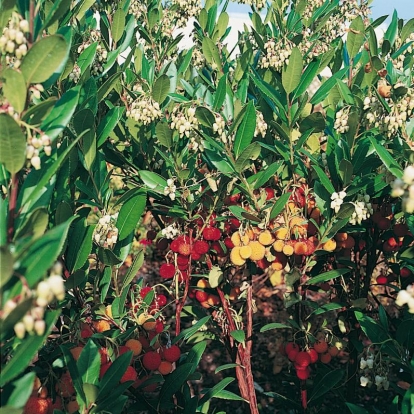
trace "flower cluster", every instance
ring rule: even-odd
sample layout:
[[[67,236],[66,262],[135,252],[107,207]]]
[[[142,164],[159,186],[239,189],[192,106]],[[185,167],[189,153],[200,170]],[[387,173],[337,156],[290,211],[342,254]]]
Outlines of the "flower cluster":
[[[386,375],[386,371],[381,364],[375,364],[374,355],[369,353],[366,359],[363,357],[361,357],[360,364],[360,370],[363,371],[360,380],[360,385],[363,387],[370,387],[374,383],[378,391],[382,389],[388,390],[389,386],[389,382]]]
[[[331,208],[336,212],[334,213],[338,213],[345,197],[346,197],[346,192],[344,191],[340,191],[339,193],[335,192],[331,195]]]
[[[348,132],[349,128],[348,122],[349,112],[347,109],[340,109],[336,114],[335,119],[334,128],[338,133],[342,134]]]
[[[118,237],[118,229],[116,226],[116,222],[118,217],[118,213],[111,215],[107,214],[103,215],[99,220],[94,230],[93,239],[96,244],[102,247],[109,248],[113,247],[117,241]]]
[[[254,134],[254,137],[256,137],[260,134],[263,138],[266,134],[267,128],[267,124],[265,121],[262,113],[258,111],[256,111],[256,126]]]
[[[75,63],[73,68],[71,72],[70,72],[68,76],[70,80],[71,80],[75,83],[78,83],[79,80],[81,75],[81,70],[79,66]]]
[[[274,39],[271,39],[264,44],[265,52],[260,61],[260,66],[263,68],[273,68],[279,71],[281,71],[285,63],[288,64],[291,53],[293,47],[291,42],[289,40],[283,39],[275,41]]]
[[[402,179],[396,179],[392,184],[392,188],[391,197],[402,197],[402,202],[403,210],[408,213],[414,213],[414,166],[408,166],[404,171]]]
[[[239,0],[237,1],[241,4],[245,4],[255,8],[256,10],[260,10],[264,8],[266,5],[266,1],[264,0]]]
[[[171,200],[175,200],[176,194],[175,196],[176,187],[174,183],[175,183],[175,180],[173,179],[168,179],[167,181],[167,185],[164,189],[164,195],[168,195],[169,196]]]
[[[178,236],[179,232],[178,228],[176,227],[175,223],[163,228],[162,230],[162,234],[165,238],[169,239],[173,239]]]
[[[51,142],[49,136],[44,134],[39,137],[28,137],[26,149],[26,158],[37,171],[41,166],[41,162],[39,154],[42,149],[47,156],[51,155],[52,148],[51,147]]]
[[[17,69],[21,64],[21,60],[27,53],[28,49],[26,35],[29,31],[29,25],[28,21],[23,19],[17,13],[13,13],[7,26],[3,29],[3,33],[0,39],[0,54],[6,56],[6,64]]]
[[[172,6],[178,6],[178,11],[176,12],[177,18],[177,27],[185,27],[187,24],[189,19],[198,15],[201,9],[201,0],[172,0]]]
[[[370,196],[367,194],[358,194],[357,199],[354,203],[355,207],[355,210],[350,218],[349,223],[354,225],[363,223],[361,221],[368,219],[373,213],[373,208],[370,202]]]
[[[192,54],[192,63],[195,68],[199,69],[203,67],[204,67],[206,62],[205,57],[199,48],[195,47],[194,48]]]
[[[404,62],[406,57],[412,54],[413,50],[413,46],[412,42],[414,42],[414,33],[411,33],[407,38],[405,41],[405,44],[411,43],[411,45],[406,49],[401,52],[396,58],[392,60],[394,67],[398,69],[399,70],[403,70],[404,66]],[[395,46],[397,47],[401,47],[402,45],[401,38],[397,37],[395,41]]]
[[[46,327],[44,319],[45,308],[56,299],[62,301],[65,297],[65,289],[63,280],[61,275],[62,271],[62,266],[58,261],[53,267],[48,278],[45,280],[38,283],[35,295],[35,306],[32,307],[30,311],[25,314],[21,320],[14,325],[14,330],[16,335],[19,339],[23,339],[27,333],[32,334],[43,335],[45,331]],[[17,307],[17,303],[13,300],[8,300],[4,307],[3,318],[9,314]]]
[[[153,100],[151,96],[143,94],[136,99],[132,101],[129,108],[126,113],[127,117],[134,119],[135,121],[144,125],[148,125],[161,117],[162,113],[160,109],[159,103]]]
[[[171,121],[170,127],[177,130],[181,139],[185,136],[189,138],[192,133],[193,129],[197,128],[198,124],[198,120],[195,116],[195,112],[196,108],[193,107],[185,108],[177,106],[173,110],[171,116],[172,123]]]
[[[398,292],[397,298],[395,303],[399,306],[404,306],[406,303],[408,306],[408,312],[414,314],[414,285],[409,285],[404,291],[403,289]]]
[[[220,138],[223,143],[227,143],[227,136],[225,130],[225,121],[223,117],[218,113],[215,113],[215,121],[213,125],[213,131],[218,134]]]
[[[99,43],[101,39],[101,35],[100,31],[96,30],[91,30],[87,41],[83,42],[78,48],[77,52],[80,54],[94,43],[99,42],[96,48],[96,52],[95,56],[94,61],[91,68],[91,75],[97,76],[101,74],[104,70],[103,65],[107,59],[107,50]]]

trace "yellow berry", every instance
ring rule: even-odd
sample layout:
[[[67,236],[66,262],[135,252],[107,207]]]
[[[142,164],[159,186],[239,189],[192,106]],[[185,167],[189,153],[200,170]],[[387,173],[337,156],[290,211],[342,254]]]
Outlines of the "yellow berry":
[[[241,257],[240,252],[240,248],[238,245],[231,250],[230,257],[230,259],[233,264],[237,266],[241,266],[241,265],[245,264],[246,260]]]
[[[250,256],[250,259],[256,261],[263,259],[265,256],[266,251],[265,246],[264,246],[258,241],[251,241],[249,244],[252,250],[252,252]]]

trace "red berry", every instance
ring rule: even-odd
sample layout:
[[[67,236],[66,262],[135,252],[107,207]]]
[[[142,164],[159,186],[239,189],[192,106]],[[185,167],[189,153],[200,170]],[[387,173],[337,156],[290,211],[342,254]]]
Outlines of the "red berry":
[[[265,189],[266,195],[266,200],[268,201],[274,198],[275,194],[275,193],[274,189],[270,187],[266,187]]]
[[[311,362],[311,358],[309,354],[305,351],[302,351],[298,353],[295,359],[295,365],[297,365],[300,367],[307,367]]]
[[[225,257],[226,255],[221,244],[217,241],[213,241],[211,244],[211,250],[215,251],[219,257]]]
[[[230,237],[228,237],[224,239],[224,243],[227,248],[227,249],[231,249],[235,247],[234,246],[233,242],[232,242]]]
[[[318,354],[315,349],[311,348],[307,351],[310,357],[311,361],[311,363],[316,363],[318,360]]]
[[[377,224],[377,228],[378,226],[379,230],[387,230],[390,228],[391,224],[391,220],[385,217],[381,217],[378,221]]]
[[[164,263],[166,264],[161,265],[159,272],[161,277],[165,279],[170,279],[174,277],[176,270],[174,265],[169,263]]]
[[[296,370],[296,374],[299,379],[304,380],[308,379],[310,375],[310,370],[308,366],[306,369],[300,369]]]
[[[202,240],[197,240],[193,245],[193,252],[194,252],[200,255],[206,254],[209,250],[209,245],[206,241]]]
[[[149,286],[146,286],[142,288],[139,293],[141,298],[145,298],[145,296],[153,289]]]
[[[207,292],[199,290],[197,290],[195,296],[198,301],[201,302],[207,301],[208,297],[209,296]]]
[[[315,343],[314,346],[315,351],[319,354],[323,354],[323,353],[327,352],[328,348],[328,343],[325,341],[319,341]]]
[[[293,362],[295,361],[297,356],[298,356],[299,352],[297,349],[292,349],[288,354],[288,359]]]
[[[142,361],[143,366],[148,370],[157,370],[161,362],[161,357],[159,353],[152,351],[148,351],[150,352],[145,353],[143,358]]]
[[[161,320],[157,320],[156,322],[155,331],[156,333],[160,333],[163,332],[164,328],[164,324]]]
[[[137,378],[137,373],[133,367],[132,366],[128,366],[125,372],[122,377],[121,376],[120,382],[123,383],[127,381],[135,381]]]
[[[178,254],[177,257],[177,264],[180,266],[188,266],[189,260],[188,256],[182,255],[183,254]]]
[[[205,227],[203,231],[203,236],[205,240],[212,241],[216,241],[220,239],[221,237],[221,232],[219,228],[213,227],[207,226],[209,227]]]
[[[412,273],[411,270],[405,267],[403,267],[400,269],[400,273],[401,277],[406,278],[410,276],[411,276]]]
[[[385,275],[381,275],[376,278],[376,280],[377,284],[384,285],[388,283],[388,280],[386,276]]]
[[[101,364],[99,377],[101,380],[109,368],[112,364],[112,362],[108,362],[108,363],[102,365]]]
[[[298,345],[299,344],[297,344],[293,342],[288,342],[285,347],[285,351],[286,355],[288,355],[290,351],[294,349],[298,351],[298,353],[300,349]]]
[[[39,398],[36,396],[31,396],[26,403],[25,407],[24,408],[23,414],[48,414],[50,405],[50,403],[48,399]]]
[[[163,354],[163,356],[165,360],[173,363],[174,362],[178,361],[179,357],[180,359],[181,353],[180,349],[177,345],[173,345],[169,348],[164,349]]]
[[[101,361],[101,365],[107,363],[108,361],[108,349],[106,348],[100,348],[98,351],[100,355]]]
[[[117,348],[117,355],[119,356],[125,353],[130,351],[130,348],[126,346],[122,345]]]
[[[165,295],[161,294],[159,294],[158,296],[157,294],[156,301],[159,307],[162,307],[166,305],[167,301],[167,299]]]
[[[332,357],[329,353],[330,352],[325,352],[327,353],[320,354],[320,361],[325,364],[327,364],[331,361]]]

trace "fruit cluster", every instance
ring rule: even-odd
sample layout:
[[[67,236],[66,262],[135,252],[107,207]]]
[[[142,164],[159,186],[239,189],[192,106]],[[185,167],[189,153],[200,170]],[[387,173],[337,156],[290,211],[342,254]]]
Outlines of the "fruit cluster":
[[[339,350],[335,345],[330,345],[326,341],[322,340],[314,343],[312,347],[302,348],[295,342],[289,342],[286,344],[282,344],[280,350],[283,355],[287,356],[289,360],[293,363],[296,370],[296,374],[299,379],[304,380],[308,379],[311,373],[310,365],[319,361],[325,364],[330,363],[333,357],[335,357],[339,354]]]

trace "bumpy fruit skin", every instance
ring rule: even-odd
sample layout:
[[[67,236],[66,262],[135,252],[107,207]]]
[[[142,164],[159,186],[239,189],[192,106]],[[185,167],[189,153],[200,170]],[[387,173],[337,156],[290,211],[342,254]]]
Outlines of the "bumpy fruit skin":
[[[162,361],[160,364],[159,368],[158,366],[158,371],[163,375],[167,375],[171,373],[173,368],[172,363],[168,361]]]
[[[121,376],[120,382],[123,383],[127,381],[135,381],[137,378],[137,373],[133,367],[132,366],[128,366],[125,372],[122,377]]]
[[[339,349],[335,346],[330,346],[332,347],[329,347],[328,351],[329,353],[332,357],[336,357],[339,353]]]
[[[250,256],[250,259],[254,261],[257,261],[263,259],[265,256],[266,249],[265,248],[259,241],[252,241],[248,244],[251,248],[252,252]]]
[[[62,399],[58,396],[56,396],[55,401],[55,402],[50,398],[48,398],[49,404],[49,414],[53,414],[54,409],[59,410],[63,410],[63,406]]]
[[[167,361],[171,362],[172,363],[178,361],[181,355],[181,351],[179,347],[177,345],[173,345],[169,348],[167,348],[163,350],[163,358]]]
[[[297,369],[296,374],[299,379],[304,380],[308,379],[310,375],[310,370],[308,366],[306,369]]]
[[[56,390],[58,394],[62,397],[67,398],[73,395],[75,392],[72,381],[69,371],[65,371],[67,372],[64,372],[59,381],[56,385]]]
[[[252,250],[250,246],[248,245],[244,246],[242,246],[239,248],[239,252],[240,256],[243,260],[249,259],[252,253]]]
[[[159,353],[152,351],[146,352],[143,358],[142,361],[143,366],[148,370],[157,370],[160,365],[161,361],[161,357]]]
[[[231,262],[236,266],[241,266],[245,264],[246,262],[246,260],[241,257],[240,252],[240,248],[238,245],[231,250],[230,257]]]
[[[311,348],[307,351],[310,357],[311,361],[311,363],[316,363],[318,360],[318,354],[315,349]]]
[[[163,263],[165,264],[161,265],[159,272],[160,276],[164,279],[170,279],[174,277],[176,270],[174,265],[169,263]]]
[[[297,361],[296,360],[297,355],[298,357],[299,351],[296,349],[291,349],[293,350],[289,351],[288,355],[288,359],[293,362]]]
[[[195,295],[196,299],[200,302],[204,302],[207,301],[209,294],[207,292],[199,290],[197,290]]]
[[[202,255],[208,253],[209,249],[209,244],[205,241],[201,240],[197,240],[193,245],[193,251],[200,255]]]
[[[259,234],[258,240],[262,245],[267,246],[271,245],[274,241],[274,238],[272,234],[269,230],[265,230]]]
[[[376,278],[376,283],[382,285],[383,285],[387,284],[388,280],[386,276],[385,275],[381,275]]]
[[[410,276],[411,276],[412,273],[410,269],[403,267],[400,269],[400,273],[401,277],[406,278]]]
[[[125,344],[126,348],[127,347],[133,352],[133,356],[137,356],[141,354],[142,350],[143,347],[141,342],[139,340],[131,338]]]
[[[94,321],[93,325],[94,325],[95,330],[100,333],[107,331],[111,329],[111,326],[109,322],[105,320],[97,320],[99,321]]]
[[[297,350],[299,352],[300,350],[299,345],[293,342],[288,342],[285,347],[285,352],[287,356],[291,350]]]
[[[331,361],[332,357],[327,351],[326,353],[320,354],[320,361],[325,364],[327,364]]]
[[[36,396],[31,396],[26,403],[26,404],[24,408],[23,414],[48,414],[50,406],[50,403],[47,399],[39,398]]]
[[[203,233],[203,238],[208,241],[216,241],[220,239],[221,237],[221,230],[215,227],[208,226],[204,228]]]
[[[336,249],[336,245],[337,245],[335,240],[333,239],[331,239],[324,243],[322,247],[323,249],[324,250],[328,252],[332,252]]]
[[[315,351],[319,354],[323,354],[323,353],[327,352],[328,348],[328,343],[324,341],[319,341],[315,343],[314,346]]]
[[[69,401],[66,406],[66,410],[68,414],[73,414],[80,409],[79,405],[75,398],[74,400]]]
[[[305,367],[309,366],[311,362],[311,358],[309,354],[305,351],[302,351],[298,353],[295,359],[295,365],[299,366],[300,367]]]

